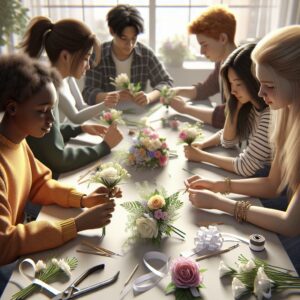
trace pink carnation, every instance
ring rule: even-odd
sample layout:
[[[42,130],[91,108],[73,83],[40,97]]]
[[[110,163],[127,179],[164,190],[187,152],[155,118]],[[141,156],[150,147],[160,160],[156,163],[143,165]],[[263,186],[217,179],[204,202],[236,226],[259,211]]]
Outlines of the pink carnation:
[[[156,133],[154,132],[150,134],[150,138],[153,139],[158,139],[159,137],[160,136]]]
[[[173,261],[173,262],[171,266],[171,272],[172,280],[176,287],[183,288],[197,287],[198,286],[203,282],[203,278],[200,273],[199,271],[199,267],[196,262],[188,258],[180,257]]]
[[[188,136],[186,132],[185,131],[181,131],[179,135],[179,138],[183,140],[184,142],[188,137]]]
[[[103,115],[104,120],[109,121],[112,119],[112,114],[109,112],[105,112]]]

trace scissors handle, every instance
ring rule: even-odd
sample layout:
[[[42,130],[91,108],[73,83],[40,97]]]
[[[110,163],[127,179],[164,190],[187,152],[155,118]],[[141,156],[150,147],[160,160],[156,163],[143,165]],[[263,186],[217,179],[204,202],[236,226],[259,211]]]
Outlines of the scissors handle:
[[[89,269],[85,272],[71,284],[71,286],[75,286],[75,287],[79,285],[83,280],[91,274],[99,270],[101,270],[105,268],[105,264],[100,264],[98,265],[97,265]]]
[[[79,297],[81,295],[88,293],[105,286],[109,285],[113,283],[118,279],[120,271],[118,271],[114,276],[108,279],[93,285],[79,290],[79,291],[73,293],[69,299],[71,299]]]

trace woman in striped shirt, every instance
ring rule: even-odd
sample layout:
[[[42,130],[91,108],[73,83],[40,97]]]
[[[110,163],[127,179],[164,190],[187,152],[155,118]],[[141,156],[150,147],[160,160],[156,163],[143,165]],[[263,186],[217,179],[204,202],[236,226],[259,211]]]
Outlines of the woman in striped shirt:
[[[251,72],[251,53],[255,46],[254,44],[248,44],[240,47],[233,52],[224,63],[221,69],[221,73],[225,95],[227,99],[227,113],[224,128],[208,139],[201,143],[195,143],[190,146],[185,146],[185,155],[189,161],[207,162],[215,165],[228,171],[234,172],[245,177],[250,177],[265,169],[269,170],[272,155],[269,140],[269,135],[270,111],[262,98],[258,96],[259,86],[258,82]],[[224,147],[229,148],[239,145],[244,145],[243,149],[237,158],[227,157],[207,152],[202,149],[214,146],[221,145]]]

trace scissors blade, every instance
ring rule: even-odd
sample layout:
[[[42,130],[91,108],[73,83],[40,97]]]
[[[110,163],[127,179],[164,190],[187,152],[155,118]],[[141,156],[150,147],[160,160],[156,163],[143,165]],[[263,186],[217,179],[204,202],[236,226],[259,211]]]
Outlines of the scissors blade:
[[[72,299],[80,296],[80,295],[88,293],[106,286],[111,284],[117,281],[117,280],[119,276],[120,271],[118,271],[114,276],[108,279],[93,285],[92,286],[81,289],[78,291],[73,293],[68,299]]]

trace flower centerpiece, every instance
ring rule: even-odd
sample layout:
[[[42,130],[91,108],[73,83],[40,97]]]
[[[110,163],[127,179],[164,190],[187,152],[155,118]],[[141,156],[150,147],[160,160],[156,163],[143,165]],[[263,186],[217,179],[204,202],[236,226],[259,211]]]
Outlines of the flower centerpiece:
[[[191,58],[192,56],[187,44],[185,42],[183,37],[176,36],[172,38],[167,38],[161,45],[159,52],[162,57],[163,62],[167,65],[173,67],[182,67],[183,61],[187,58]]]
[[[125,122],[122,118],[122,111],[120,111],[113,109],[108,110],[110,111],[103,111],[102,115],[100,117],[100,121],[105,124],[110,125],[111,125],[114,123],[121,124],[125,124]]]
[[[110,78],[111,80],[111,84],[115,86],[117,90],[121,90],[128,89],[133,95],[140,91],[141,89],[141,84],[139,83],[135,84],[130,82],[130,81],[127,74],[125,73],[121,73],[115,78]]]
[[[198,122],[194,123],[196,124],[191,124],[186,122],[180,126],[180,130],[179,135],[180,142],[186,143],[186,144],[190,145],[195,141],[199,139],[203,136],[202,129],[202,123]]]
[[[155,243],[159,243],[164,235],[169,236],[173,233],[184,239],[185,237],[185,233],[174,226],[172,224],[178,216],[177,211],[182,207],[183,203],[179,198],[179,191],[169,196],[164,189],[156,189],[148,194],[141,194],[143,200],[137,201],[133,201],[122,203],[121,206],[125,208],[129,212],[128,221],[126,229],[131,231],[131,236],[128,241],[131,242],[141,238],[146,239],[150,239]]]
[[[163,167],[167,165],[169,157],[169,149],[165,138],[159,136],[158,133],[149,128],[145,128],[139,131],[138,136],[133,139],[134,143],[130,148],[128,158],[127,158],[129,165],[133,165],[149,167],[153,168],[158,167]]]
[[[239,261],[237,270],[228,266],[221,261],[219,267],[220,277],[228,275],[233,277],[232,284],[232,289],[234,298],[237,299],[246,294],[250,293],[254,293],[259,300],[265,298],[270,299],[272,292],[277,290],[281,291],[284,289],[300,289],[300,278],[289,273],[292,271],[268,264],[267,262],[257,258],[249,260],[241,254],[238,259]]]
[[[69,279],[71,276],[71,271],[77,267],[78,263],[78,259],[74,257],[72,258],[58,259],[54,258],[45,263],[44,261],[40,260],[36,264],[32,261],[34,269],[35,275],[34,277],[46,283],[52,282],[62,275],[67,276]],[[12,300],[23,299],[27,298],[35,292],[40,289],[39,285],[31,284],[30,285],[16,293],[12,296]]]
[[[171,272],[172,282],[168,284],[165,290],[166,294],[175,293],[175,300],[186,299],[184,300],[193,299],[202,299],[199,289],[204,287],[203,281],[203,277],[202,273],[206,270],[204,269],[200,269],[197,263],[193,260],[189,258],[180,257],[172,261],[170,270]]]
[[[170,86],[164,85],[166,86],[163,86],[160,92],[160,95],[163,106],[164,104],[167,110],[168,109],[170,104],[171,99],[176,95],[176,93]]]
[[[109,163],[104,163],[97,167],[95,173],[91,175],[89,179],[89,183],[99,183],[105,186],[109,191],[109,196],[112,197],[114,188],[124,179],[125,179],[131,176],[130,175],[119,163],[113,162],[107,162]],[[103,231],[103,237],[106,233],[105,227],[104,226]]]

